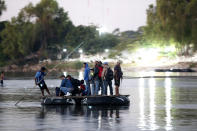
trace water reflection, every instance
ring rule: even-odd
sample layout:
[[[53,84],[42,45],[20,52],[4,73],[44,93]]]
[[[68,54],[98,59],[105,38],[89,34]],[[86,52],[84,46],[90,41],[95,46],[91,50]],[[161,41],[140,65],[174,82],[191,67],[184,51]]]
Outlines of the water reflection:
[[[111,128],[113,127],[115,123],[121,123],[121,119],[120,110],[128,110],[129,108],[128,106],[122,107],[118,107],[114,106],[110,107],[104,106],[77,106],[74,105],[70,106],[42,106],[39,114],[36,115],[36,119],[40,122],[38,123],[39,125],[41,121],[45,121],[46,118],[46,121],[48,117],[52,117],[55,116],[56,118],[60,117],[62,121],[62,122],[66,123],[65,121],[69,119],[67,118],[71,119],[71,121],[77,117],[77,120],[81,122],[89,120],[93,122],[91,123],[94,123],[94,128],[98,129],[99,130],[104,128],[102,127],[106,127],[106,126]],[[49,116],[52,115],[54,116]],[[55,118],[54,119],[55,121]]]
[[[151,78],[148,80],[149,92],[149,101],[148,99],[149,105],[146,106],[149,106],[149,114],[147,115],[145,111],[148,107],[145,107],[146,103],[145,102],[145,91],[146,87],[145,80],[144,78],[140,78],[139,81],[139,97],[140,101],[139,106],[140,110],[139,127],[143,130],[147,130],[147,128],[150,130],[155,130],[159,127],[156,125],[155,110],[156,106],[155,101],[155,91],[156,85],[155,78]],[[146,119],[146,116],[148,116],[148,119]]]
[[[79,71],[79,80],[82,80],[83,78],[83,72],[81,71]]]
[[[157,93],[156,92],[156,80],[155,78],[143,79],[145,78],[140,78],[139,81],[139,116],[140,114],[139,121],[139,127],[143,130],[155,130],[159,128],[160,128],[158,124],[157,126],[156,119],[156,109],[157,105],[156,100],[156,94],[159,94]],[[166,78],[164,80],[164,86],[163,86],[165,89],[165,121],[166,125],[165,126],[165,130],[172,130],[172,117],[171,112],[172,104],[171,102],[172,98],[171,93],[172,83],[171,78],[167,77],[171,75],[168,71],[166,74]],[[146,104],[145,98],[147,98],[145,93],[146,89],[146,85],[148,86],[148,91],[149,99],[146,101],[150,104]],[[145,84],[147,79],[148,83],[148,84]],[[146,109],[149,109],[149,111],[146,111]],[[148,116],[148,118],[145,117]],[[152,75],[154,76],[153,73]]]
[[[32,88],[33,80],[6,80],[6,87],[0,87],[0,130],[30,130],[28,129],[37,130],[60,130],[64,129],[81,130],[89,130],[93,129],[98,130],[108,130],[106,131],[115,130],[120,131],[129,130],[136,131],[147,130],[145,131],[154,130],[167,130],[188,131],[197,129],[197,104],[197,87],[196,89],[197,81],[193,78],[173,78],[168,77],[164,78],[156,78],[124,79],[124,88],[122,88],[123,94],[130,94],[131,103],[130,108],[126,107],[125,108],[109,107],[90,107],[85,106],[77,107],[73,106],[53,107],[41,107],[40,102],[40,92],[39,88]],[[54,84],[55,85],[59,85],[60,81],[59,79],[53,80],[51,79],[46,81],[48,85]],[[25,95],[25,99],[20,103],[18,107],[13,106],[17,100],[24,96]],[[24,87],[27,87],[27,96],[25,93]],[[170,73],[166,73],[166,76],[171,75]],[[49,89],[54,91],[54,87]],[[77,78],[78,74],[73,75]]]
[[[158,129],[157,128],[155,118],[155,106],[156,108],[155,101],[155,87],[156,89],[155,85],[156,87],[155,78],[150,78],[149,81],[149,102],[150,100],[149,107],[149,111],[150,109],[149,113],[150,111],[149,116],[150,121],[149,119],[150,125],[150,127],[148,127],[152,130]]]
[[[167,130],[172,130],[171,119],[172,119],[171,116],[171,106],[172,108],[171,101],[171,78],[165,78],[165,104],[166,116],[165,121],[166,119],[166,130],[169,131]],[[166,74],[166,76],[169,76],[170,75],[168,71]]]
[[[145,102],[144,104],[144,80],[145,82],[144,78],[140,78],[139,81],[139,91],[140,103],[139,104],[140,108],[139,106],[140,112],[140,116],[139,121],[140,119],[139,126],[141,127],[145,127],[146,125],[145,121],[144,106]]]
[[[119,110],[128,110],[129,108],[129,106],[121,106],[123,107],[117,106],[85,106],[67,105],[58,106],[56,105],[43,105],[41,108],[39,115],[37,115],[37,118],[44,119],[47,113],[52,112],[56,112],[58,114],[62,115],[79,116],[83,116],[96,118],[100,119],[99,118],[107,117],[105,118],[120,118]]]

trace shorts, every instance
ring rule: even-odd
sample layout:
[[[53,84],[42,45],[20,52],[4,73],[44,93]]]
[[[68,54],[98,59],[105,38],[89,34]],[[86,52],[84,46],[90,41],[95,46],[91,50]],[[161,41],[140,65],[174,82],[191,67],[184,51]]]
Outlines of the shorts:
[[[44,83],[46,82],[43,82],[37,85],[40,87],[40,90],[48,89],[46,84]]]
[[[116,79],[115,80],[115,86],[118,86],[119,88],[120,84],[120,78]]]

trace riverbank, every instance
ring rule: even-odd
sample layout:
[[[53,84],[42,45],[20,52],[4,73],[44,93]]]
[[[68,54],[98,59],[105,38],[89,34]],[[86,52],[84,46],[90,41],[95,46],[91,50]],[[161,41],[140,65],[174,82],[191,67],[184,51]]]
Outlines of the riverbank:
[[[146,71],[152,71],[156,69],[191,69],[195,71],[197,71],[197,53],[196,53],[192,56],[177,56],[173,58],[165,57],[158,56],[153,58],[152,55],[146,58],[146,57],[141,58],[137,58],[129,56],[123,56],[116,58],[109,58],[107,54],[103,53],[105,54],[89,55],[82,55],[80,58],[70,59],[66,61],[64,60],[57,60],[53,61],[49,59],[44,60],[39,62],[39,63],[20,65],[14,65],[16,64],[9,65],[2,67],[0,67],[0,71],[9,72],[34,72],[39,71],[40,67],[44,66],[51,72],[75,72],[79,71],[83,69],[83,63],[87,61],[91,69],[92,68],[94,67],[94,61],[99,60],[103,62],[108,62],[111,68],[113,68],[117,61],[118,59],[122,62],[121,66],[122,66],[123,71],[133,72]]]
[[[34,72],[40,70],[40,67],[45,66],[48,70],[48,71],[52,72],[65,71],[75,71],[80,70],[83,66],[83,62],[77,61],[72,62],[60,61],[48,61],[44,62],[36,64],[28,65],[30,64],[22,65],[23,66],[15,65],[15,64],[2,67],[0,69],[1,70],[5,72]]]
[[[142,66],[144,65],[138,66],[131,66],[131,64],[127,64],[123,65],[123,69],[126,71],[130,72],[145,71],[153,71],[157,69],[191,69],[195,71],[197,71],[197,62],[179,62],[177,63],[171,63],[163,65],[153,66]]]
[[[45,62],[37,64],[29,65],[27,64],[23,66],[14,65],[4,66],[6,67],[1,67],[0,70],[6,72],[13,72],[11,73],[18,72],[35,72],[39,70],[40,68],[40,67],[44,66],[51,72],[65,72],[63,71],[71,72],[75,72],[83,69],[83,62],[79,61],[67,61],[61,62],[63,61],[51,61],[49,62]],[[140,64],[142,65],[138,65],[131,63],[122,63],[122,67],[123,71],[133,72],[144,71],[153,71],[156,69],[187,69],[187,68],[197,71],[197,62],[177,62],[173,61],[175,62],[167,62],[164,64],[163,62],[163,65],[149,65],[151,66]],[[108,64],[110,64],[111,68],[113,68],[115,64],[115,62],[112,62]],[[92,62],[88,64],[91,66],[89,67],[93,67],[94,65],[94,63]]]

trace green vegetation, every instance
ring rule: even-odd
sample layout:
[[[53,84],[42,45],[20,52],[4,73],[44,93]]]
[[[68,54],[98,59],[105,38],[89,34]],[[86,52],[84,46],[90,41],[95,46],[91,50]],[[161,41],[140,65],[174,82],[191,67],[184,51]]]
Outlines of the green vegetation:
[[[160,48],[160,55],[172,58],[176,57],[177,55],[181,56],[182,55],[192,55],[196,51],[197,47],[197,9],[196,11],[197,4],[197,0],[156,0],[156,6],[150,5],[147,11],[147,25],[143,27],[140,27],[138,31],[134,32],[132,31],[128,31],[120,33],[119,40],[120,38],[120,43],[115,47],[116,51],[111,53],[110,57],[113,57],[117,55],[121,55],[120,51],[126,50],[132,52],[136,52],[137,49],[142,48]],[[172,47],[176,49],[168,49]]]
[[[17,17],[14,17],[9,21],[0,22],[0,66],[7,64],[12,64],[12,63],[21,65],[33,63],[36,63],[40,60],[49,58],[53,60],[57,60],[57,55],[61,53],[64,48],[66,48],[69,54],[74,48],[82,42],[86,43],[81,47],[85,54],[95,54],[99,52],[104,52],[105,49],[110,49],[110,53],[109,57],[113,58],[117,56],[121,56],[122,51],[135,52],[139,51],[139,49],[147,50],[155,48],[159,48],[159,56],[174,58],[178,55],[191,55],[197,48],[197,11],[195,7],[197,7],[197,0],[156,0],[156,6],[150,5],[147,11],[147,25],[138,29],[138,31],[131,31],[119,32],[119,28],[110,33],[105,33],[100,35],[95,25],[85,26],[81,25],[75,26],[69,18],[68,12],[65,12],[64,9],[59,6],[56,0],[41,0],[38,4],[34,5],[31,3],[24,7],[19,13]],[[0,0],[0,16],[6,8],[4,0]],[[80,62],[73,66],[80,69]],[[79,53],[74,53],[71,57],[79,56]],[[140,60],[143,56],[142,54],[139,58]],[[136,60],[132,60],[134,64]]]
[[[5,1],[4,0],[0,0],[0,15],[2,15],[2,12],[6,10]]]
[[[73,62],[64,62],[60,64],[59,63],[52,63],[44,65],[48,68],[46,69],[50,69],[48,70],[52,69],[58,64],[58,66],[54,69],[62,70],[66,70],[71,69],[78,70],[82,68],[83,66],[83,62],[77,61]]]
[[[4,60],[6,58],[5,54],[2,53],[3,48],[1,47],[1,43],[0,46],[0,62],[1,60],[0,65],[1,66],[5,63]],[[6,10],[5,1],[4,0],[0,0],[0,17],[2,14],[2,12]],[[5,22],[0,22],[0,31],[2,31],[5,27]],[[2,40],[0,36],[0,44]]]
[[[166,45],[171,44],[171,41],[175,41],[174,42],[176,46],[180,51],[179,50],[180,55],[189,55],[191,49],[196,50],[197,44],[197,29],[196,31],[197,25],[197,13],[196,9],[197,5],[197,1],[195,0],[157,0],[156,2],[156,6],[155,8],[152,4],[147,11],[147,26],[145,27],[145,31],[144,35],[147,41],[158,41],[156,42],[163,44],[161,45]]]
[[[17,17],[12,17],[11,21],[1,22],[0,25],[0,29],[1,35],[0,40],[0,52],[1,50],[0,59],[0,65],[13,63],[16,64],[24,64],[28,61],[33,61],[34,63],[47,58],[53,59],[57,59],[57,55],[62,52],[63,48],[65,48],[70,51],[82,42],[85,43],[82,48],[86,54],[94,54],[98,52],[103,52],[105,48],[111,48],[117,44],[118,40],[115,34],[107,34],[99,35],[99,33],[96,26],[93,25],[89,26],[78,25],[80,26],[74,26],[72,22],[68,16],[68,12],[65,12],[63,8],[59,7],[59,6],[56,0],[41,0],[38,4],[34,5],[31,3],[24,7],[19,13]],[[1,5],[0,11],[3,11],[5,9],[4,2],[0,1]]]

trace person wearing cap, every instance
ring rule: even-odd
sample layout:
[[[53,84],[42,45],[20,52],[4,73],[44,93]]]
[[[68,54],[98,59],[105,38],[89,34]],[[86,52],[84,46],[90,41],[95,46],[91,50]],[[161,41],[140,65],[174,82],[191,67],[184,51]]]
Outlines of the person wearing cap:
[[[68,94],[66,93],[72,93],[72,92],[74,89],[71,82],[71,77],[69,74],[66,78],[63,74],[61,77],[60,75],[60,79],[62,80],[60,87],[60,91],[61,91],[59,95],[60,97],[61,93],[62,92],[63,92],[65,96],[66,95]]]
[[[46,70],[48,70],[44,67],[40,67],[42,68],[36,73],[35,78],[35,84],[39,86],[43,97],[44,95],[44,91],[45,89],[50,96],[50,94],[49,90],[44,80],[44,78],[46,75]]]
[[[107,87],[109,86],[110,91],[110,95],[113,95],[112,81],[113,79],[113,72],[109,66],[107,62],[104,62],[103,66],[104,64],[104,66],[102,74],[103,85],[104,91],[104,95],[105,95],[109,94],[107,92]]]
[[[88,97],[89,96],[91,95],[90,82],[89,75],[90,77],[90,69],[88,65],[88,63],[84,63],[84,74],[85,88],[86,88],[85,91]]]

